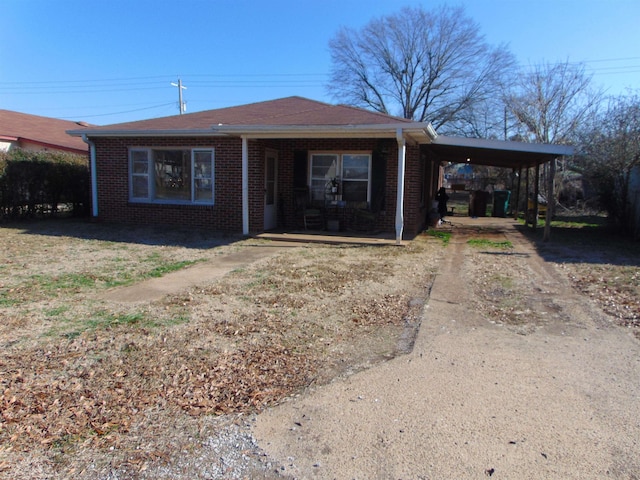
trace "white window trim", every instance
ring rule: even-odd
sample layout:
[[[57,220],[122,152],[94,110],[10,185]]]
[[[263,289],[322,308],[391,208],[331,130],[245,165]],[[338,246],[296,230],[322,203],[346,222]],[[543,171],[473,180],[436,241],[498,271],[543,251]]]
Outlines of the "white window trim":
[[[367,182],[367,204],[371,205],[372,173],[372,152],[370,151],[349,150],[345,151],[310,151],[308,161],[308,172],[307,185],[311,188],[312,184],[313,174],[312,169],[314,156],[327,155],[337,156],[339,174],[337,177],[341,185],[344,180],[343,175],[343,157],[346,155],[364,155],[368,156],[368,175],[367,180],[361,179],[349,179],[346,181],[356,181]]]
[[[172,205],[205,205],[209,206],[215,204],[215,149],[212,147],[183,147],[179,146],[173,147],[170,146],[166,147],[130,147],[128,151],[128,172],[129,202],[134,203],[146,203]],[[191,200],[184,200],[155,199],[155,169],[153,153],[154,150],[186,150],[190,152],[190,175],[191,181],[190,190]],[[207,178],[199,176],[196,178],[195,171],[195,163],[194,159],[197,152],[211,152],[211,175],[212,195],[211,200],[195,200],[195,179]],[[147,174],[135,174],[133,167],[133,152],[145,152],[147,157]],[[147,176],[147,185],[148,197],[134,197],[133,189],[134,187],[133,177],[142,177]]]

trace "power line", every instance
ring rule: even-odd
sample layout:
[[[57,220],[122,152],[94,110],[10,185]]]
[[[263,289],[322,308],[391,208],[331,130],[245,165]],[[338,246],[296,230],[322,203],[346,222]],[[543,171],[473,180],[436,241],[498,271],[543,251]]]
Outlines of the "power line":
[[[81,118],[91,118],[108,116],[117,115],[136,112],[153,109],[168,106],[173,104],[173,102],[169,102],[171,103],[166,103],[152,106],[143,108],[129,110],[109,113],[88,115],[82,115]],[[57,118],[70,120],[77,119],[77,115],[76,117],[59,117]]]

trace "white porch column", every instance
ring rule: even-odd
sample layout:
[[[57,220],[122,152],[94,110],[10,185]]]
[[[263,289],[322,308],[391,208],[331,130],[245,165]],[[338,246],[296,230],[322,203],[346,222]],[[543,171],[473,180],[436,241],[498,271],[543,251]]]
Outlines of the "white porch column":
[[[97,166],[95,144],[87,138],[87,137],[84,133],[81,138],[84,142],[88,144],[89,148],[90,156],[90,176],[91,186],[92,208],[92,217],[97,218],[99,213],[98,202],[97,177]]]
[[[401,244],[404,222],[403,208],[404,200],[404,178],[405,170],[406,148],[406,141],[403,135],[402,129],[397,129],[396,133],[396,137],[398,145],[398,169],[397,192],[397,199],[395,225],[396,241],[397,246]]]
[[[248,140],[244,135],[242,138],[242,213],[243,231],[243,235],[249,235],[249,202],[248,169]]]

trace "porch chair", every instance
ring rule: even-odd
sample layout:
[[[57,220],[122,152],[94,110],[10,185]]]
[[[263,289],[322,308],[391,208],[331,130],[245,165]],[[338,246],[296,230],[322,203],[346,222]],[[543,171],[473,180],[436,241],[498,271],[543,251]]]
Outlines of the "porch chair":
[[[369,233],[374,233],[376,229],[378,220],[383,203],[384,197],[384,192],[378,192],[378,194],[374,196],[370,206],[354,210],[353,215],[353,226],[354,230]]]
[[[296,188],[295,193],[296,213],[298,218],[302,217],[302,223],[305,230],[324,230],[324,216],[321,208],[318,208],[311,205],[308,186],[304,188]]]

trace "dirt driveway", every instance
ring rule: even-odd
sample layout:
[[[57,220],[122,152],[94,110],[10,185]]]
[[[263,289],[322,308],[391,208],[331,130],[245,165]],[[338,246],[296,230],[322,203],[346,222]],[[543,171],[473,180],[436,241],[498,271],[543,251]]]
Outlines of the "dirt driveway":
[[[544,261],[523,236],[507,223],[496,238],[513,242],[515,248],[510,252],[476,251],[466,243],[468,236],[461,229],[453,238],[430,295],[413,352],[349,377],[337,380],[257,416],[252,431],[262,449],[280,468],[281,475],[301,479],[466,479],[490,477],[501,479],[640,479],[640,344],[629,330],[616,325],[583,295],[577,294],[555,263]],[[502,322],[484,314],[482,296],[492,289],[501,268],[518,271],[508,297],[517,299],[512,322]]]

